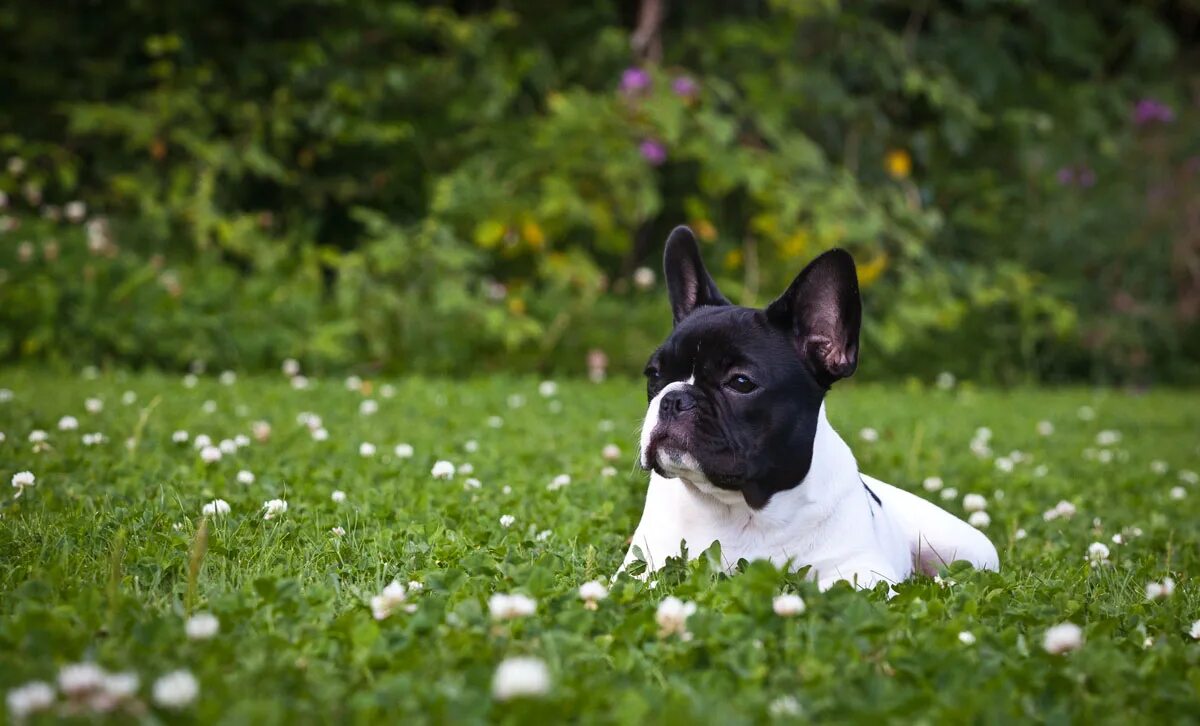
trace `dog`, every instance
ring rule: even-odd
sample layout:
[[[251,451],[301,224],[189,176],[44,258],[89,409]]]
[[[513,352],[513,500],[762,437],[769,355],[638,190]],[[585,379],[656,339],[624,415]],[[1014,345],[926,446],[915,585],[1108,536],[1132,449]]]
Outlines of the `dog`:
[[[681,226],[672,231],[665,246],[664,265],[674,329],[652,355],[645,369],[648,404],[640,437],[639,464],[651,474],[644,510],[621,569],[640,559],[647,564],[643,578],[681,554],[681,544],[692,559],[719,541],[726,572],[742,560],[767,559],[781,568],[806,568],[822,590],[843,579],[866,590],[881,582],[896,584],[918,571],[932,575],[951,562],[965,559],[978,569],[999,570],[997,550],[983,533],[925,499],[860,473],[854,454],[826,419],[825,398],[832,385],[856,371],[862,310],[855,265],[849,253],[835,248],[814,259],[779,298],[762,310],[732,305],[720,292],[704,266],[692,230]]]

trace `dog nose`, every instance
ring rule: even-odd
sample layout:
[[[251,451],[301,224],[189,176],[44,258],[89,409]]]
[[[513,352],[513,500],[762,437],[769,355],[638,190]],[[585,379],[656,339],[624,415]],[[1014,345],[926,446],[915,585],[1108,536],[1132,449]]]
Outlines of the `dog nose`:
[[[660,400],[660,417],[667,418],[671,418],[685,411],[695,408],[696,404],[696,400],[688,390],[684,389],[670,391]]]

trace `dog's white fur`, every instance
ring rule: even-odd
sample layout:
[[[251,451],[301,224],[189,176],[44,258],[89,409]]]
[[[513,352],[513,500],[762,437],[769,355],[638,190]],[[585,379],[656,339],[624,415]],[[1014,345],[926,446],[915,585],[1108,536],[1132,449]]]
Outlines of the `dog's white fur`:
[[[766,559],[781,567],[798,568],[811,565],[810,574],[823,590],[843,579],[861,588],[870,588],[880,581],[896,583],[918,570],[934,575],[939,567],[957,560],[967,560],[980,569],[998,570],[998,553],[984,534],[941,508],[913,494],[861,474],[850,448],[829,424],[821,404],[810,469],[802,484],[776,494],[762,510],[750,509],[739,492],[720,489],[708,481],[694,457],[684,451],[658,451],[659,465],[676,479],[652,473],[644,510],[621,569],[643,558],[650,573],[662,567],[668,557],[680,557],[680,542],[686,543],[689,556],[695,558],[718,540],[727,571],[740,560]],[[690,383],[676,382],[665,387],[650,403],[643,426],[639,455],[645,467],[649,440],[658,420],[659,403],[663,395]],[[880,498],[881,505],[873,499],[864,484]]]

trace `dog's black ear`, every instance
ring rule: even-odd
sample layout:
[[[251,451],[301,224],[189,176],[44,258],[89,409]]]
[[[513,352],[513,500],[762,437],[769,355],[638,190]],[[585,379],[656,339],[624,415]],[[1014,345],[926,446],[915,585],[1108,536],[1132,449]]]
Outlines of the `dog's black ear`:
[[[827,388],[837,380],[852,375],[857,366],[862,309],[855,265],[850,254],[843,249],[832,249],[813,260],[795,279],[786,292],[767,307],[766,314],[770,322],[791,331],[799,354],[821,385]]]
[[[664,260],[664,272],[675,325],[698,307],[729,305],[729,301],[722,295],[704,266],[696,240],[691,230],[685,226],[678,226],[670,234],[665,245]]]

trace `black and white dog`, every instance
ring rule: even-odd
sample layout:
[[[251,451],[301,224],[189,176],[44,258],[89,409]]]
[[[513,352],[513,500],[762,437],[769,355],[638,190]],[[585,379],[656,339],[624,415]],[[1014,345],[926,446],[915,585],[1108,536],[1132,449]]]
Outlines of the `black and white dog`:
[[[705,268],[691,230],[679,226],[668,238],[663,262],[675,327],[645,368],[649,403],[640,439],[640,465],[652,473],[644,510],[622,569],[641,558],[650,572],[663,566],[667,557],[679,556],[681,541],[693,558],[718,541],[728,569],[743,559],[766,559],[792,569],[807,566],[823,590],[841,579],[867,589],[882,581],[898,583],[917,569],[930,574],[954,560],[969,560],[976,568],[998,569],[998,553],[983,533],[928,501],[860,473],[853,453],[827,421],[823,400],[832,383],[856,371],[862,310],[855,266],[849,253],[838,248],[820,255],[799,274],[786,292],[763,310],[734,306],[721,295]]]

